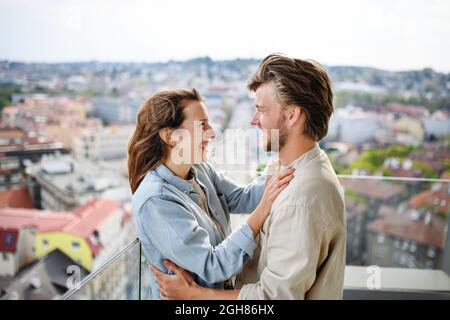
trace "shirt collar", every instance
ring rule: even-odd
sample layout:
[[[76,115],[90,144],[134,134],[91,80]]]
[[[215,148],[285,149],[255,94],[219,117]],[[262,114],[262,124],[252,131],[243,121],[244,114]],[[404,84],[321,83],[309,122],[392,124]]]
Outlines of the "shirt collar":
[[[321,150],[318,144],[316,142],[315,144],[312,148],[302,155],[296,159],[292,161],[289,165],[285,166],[280,166],[280,171],[281,171],[287,168],[293,168],[291,167],[297,168],[303,163],[307,162],[320,154]]]
[[[155,170],[156,174],[163,180],[179,189],[181,191],[187,194],[193,190],[193,185],[186,180],[185,180],[177,176],[169,169],[163,164],[160,164]],[[190,169],[193,171],[195,177],[195,170],[194,168]]]

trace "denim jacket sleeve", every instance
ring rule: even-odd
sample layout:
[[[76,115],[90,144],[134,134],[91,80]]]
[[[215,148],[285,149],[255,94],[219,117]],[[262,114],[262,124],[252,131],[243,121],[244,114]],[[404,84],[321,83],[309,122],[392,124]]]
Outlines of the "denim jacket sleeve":
[[[238,185],[229,178],[222,174],[217,172],[209,165],[207,165],[215,184],[220,191],[224,194],[230,213],[250,213],[257,207],[260,202],[264,192],[266,179],[267,175],[262,175],[256,179],[250,184],[244,187]]]
[[[231,233],[223,242],[216,246],[212,246],[207,231],[199,225],[193,214],[182,205],[171,199],[156,196],[147,200],[140,209],[138,215],[138,232],[157,247],[164,257],[172,261],[181,267],[195,274],[207,282],[212,283],[222,282],[241,271],[244,262],[252,257],[256,244],[253,239],[253,234],[248,224],[244,224]],[[161,261],[151,261],[159,268],[167,272]]]

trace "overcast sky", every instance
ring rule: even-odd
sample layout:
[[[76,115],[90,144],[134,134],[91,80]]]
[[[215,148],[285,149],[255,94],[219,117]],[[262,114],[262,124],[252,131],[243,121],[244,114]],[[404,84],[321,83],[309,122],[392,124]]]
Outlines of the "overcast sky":
[[[312,58],[327,65],[346,65],[371,66],[393,70],[416,69],[431,67],[439,71],[450,72],[450,0],[317,0],[312,1],[256,0],[160,0],[118,0],[0,0],[0,59],[50,62],[95,60],[106,61],[166,61],[170,59],[182,60],[207,55],[215,59],[225,59],[254,57],[261,58],[272,52],[282,52],[301,58]]]

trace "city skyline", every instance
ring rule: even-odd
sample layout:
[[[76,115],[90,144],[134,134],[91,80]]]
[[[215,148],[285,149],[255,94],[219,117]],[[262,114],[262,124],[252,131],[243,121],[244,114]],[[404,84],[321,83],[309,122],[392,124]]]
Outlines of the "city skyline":
[[[1,0],[0,5],[0,37],[4,44],[0,52],[0,60],[28,62],[67,62],[90,61],[133,62],[163,62],[171,60],[186,60],[196,57],[208,56],[215,60],[228,60],[236,58],[254,58],[259,59],[272,52],[281,52],[301,58],[312,58],[326,65],[344,65],[373,67],[392,71],[431,68],[441,72],[450,72],[450,44],[442,40],[450,33],[450,3],[443,1],[369,1],[345,1],[346,4],[323,0],[312,3],[281,1],[275,7],[268,1],[236,3],[197,1],[188,4],[181,1],[155,2],[133,1],[131,6],[129,2],[81,1],[58,1],[46,0],[38,2]]]

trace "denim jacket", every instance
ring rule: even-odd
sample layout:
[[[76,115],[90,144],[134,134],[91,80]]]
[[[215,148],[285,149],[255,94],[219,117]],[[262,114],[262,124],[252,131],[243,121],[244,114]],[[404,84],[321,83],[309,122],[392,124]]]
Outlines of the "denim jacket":
[[[225,280],[240,272],[245,261],[251,258],[256,245],[252,231],[248,224],[243,224],[231,233],[230,220],[230,213],[248,213],[253,211],[261,200],[264,190],[266,178],[262,176],[246,187],[240,187],[223,175],[218,173],[207,163],[192,165],[192,173],[205,193],[211,213],[220,225],[226,237],[223,242],[217,226],[205,212],[198,205],[198,195],[193,186],[187,181],[176,176],[163,164],[147,173],[132,197],[133,210],[137,233],[144,252],[149,262],[162,271],[169,273],[167,269],[163,264],[163,259],[168,259],[190,272],[198,284],[205,287],[223,289]],[[150,277],[153,298],[160,299],[152,273]]]

